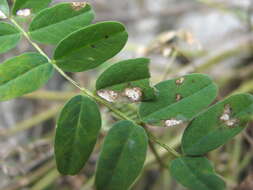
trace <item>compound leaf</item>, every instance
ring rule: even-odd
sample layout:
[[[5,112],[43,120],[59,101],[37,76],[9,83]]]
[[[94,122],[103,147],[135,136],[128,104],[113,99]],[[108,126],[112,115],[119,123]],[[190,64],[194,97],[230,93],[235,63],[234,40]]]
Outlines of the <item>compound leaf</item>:
[[[149,64],[150,60],[146,58],[138,58],[136,59],[124,60],[113,65],[106,69],[98,78],[96,82],[96,90],[106,89],[113,90],[117,92],[122,92],[127,88],[140,88],[141,92],[142,92],[142,96],[141,100],[146,101],[144,100],[149,100],[154,98],[154,89],[150,87],[149,80],[150,76],[149,69]]]
[[[124,46],[127,40],[128,35],[123,25],[117,22],[101,22],[96,24],[90,25],[79,30],[75,32],[68,36],[59,43],[54,53],[54,58],[56,63],[59,67],[65,71],[74,72],[78,72],[88,70],[96,67],[103,63],[107,60],[111,58],[119,52]]]
[[[74,7],[75,3],[64,3],[58,4],[53,7],[45,9],[36,15],[29,27],[29,33],[33,40],[35,40],[41,43],[50,44],[56,44],[68,35],[73,32],[91,23],[94,18],[94,13],[90,5],[80,2],[79,7]]]
[[[96,142],[101,126],[101,118],[98,106],[95,102],[86,96],[79,95],[74,97],[66,103],[60,114],[57,124],[55,140],[55,152],[57,167],[60,173],[67,175],[74,175],[78,173],[83,167],[91,154]]]
[[[139,112],[141,118],[144,122],[162,125],[164,121],[173,119],[179,121],[189,121],[203,109],[209,105],[215,98],[217,93],[217,87],[207,75],[199,74],[191,74],[175,79],[164,81],[154,86],[158,91],[156,99],[154,101],[146,102],[141,103],[140,107]]]
[[[191,155],[195,156],[198,155],[202,155],[224,144],[244,129],[253,114],[253,96],[249,94],[238,94],[230,97],[214,105],[194,119],[186,129],[183,135],[182,142],[182,146],[183,152],[187,155]]]
[[[98,163],[95,180],[95,183],[97,190],[127,190],[132,185],[139,174],[143,166],[145,160],[147,149],[147,136],[143,128],[129,121],[120,121],[113,126],[105,139],[101,154]]]
[[[225,190],[225,184],[223,180],[218,176],[216,175],[214,170],[209,160],[203,157],[181,157],[174,160],[170,163],[170,171],[173,177],[179,182],[183,185],[191,190]]]
[[[10,24],[5,22],[0,22],[0,53],[4,53],[12,49],[17,45],[20,40],[21,36],[20,32],[17,28]]]
[[[53,73],[53,68],[51,64],[47,60],[44,56],[36,53],[26,53],[19,56],[10,59],[1,64],[0,65],[0,101],[4,101],[21,96],[27,93],[29,93],[38,89],[41,87],[49,80]]]

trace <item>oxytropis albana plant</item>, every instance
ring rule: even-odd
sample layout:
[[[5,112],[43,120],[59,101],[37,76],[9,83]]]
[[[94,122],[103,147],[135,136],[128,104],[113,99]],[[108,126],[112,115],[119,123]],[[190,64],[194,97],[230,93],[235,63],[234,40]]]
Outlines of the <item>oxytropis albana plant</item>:
[[[96,143],[102,124],[98,103],[107,107],[121,120],[113,125],[105,138],[97,164],[95,179],[95,186],[97,190],[127,190],[131,187],[142,170],[147,153],[148,141],[156,143],[166,149],[174,158],[168,165],[168,169],[176,180],[187,188],[194,190],[225,190],[225,182],[216,174],[212,165],[205,154],[223,145],[245,128],[253,112],[253,96],[249,94],[239,94],[233,95],[207,108],[217,96],[217,87],[208,76],[201,74],[190,74],[175,79],[163,81],[154,86],[150,86],[149,59],[141,58],[126,60],[116,63],[109,67],[97,78],[96,89],[94,93],[81,86],[64,72],[81,72],[96,68],[120,52],[127,42],[128,34],[123,24],[112,21],[100,22],[91,25],[94,15],[91,5],[83,2],[62,3],[46,8],[52,0],[16,0],[11,10],[5,0],[0,0],[0,53],[4,53],[16,46],[22,36],[26,38],[36,51],[22,54],[5,61],[0,66],[0,101],[5,101],[18,97],[36,90],[43,86],[52,76],[55,71],[59,72],[63,77],[80,90],[80,94],[70,99],[65,105],[58,118],[55,139],[55,155],[58,171],[64,175],[75,175],[82,169],[89,158]],[[148,131],[146,125],[170,127],[179,125],[184,123],[189,123],[183,134],[180,153],[163,143]],[[115,108],[114,103],[123,99],[139,105],[137,120],[130,119],[126,114]],[[56,46],[51,59],[41,48],[37,43]],[[32,18],[28,30],[24,30],[19,23],[26,17]]]

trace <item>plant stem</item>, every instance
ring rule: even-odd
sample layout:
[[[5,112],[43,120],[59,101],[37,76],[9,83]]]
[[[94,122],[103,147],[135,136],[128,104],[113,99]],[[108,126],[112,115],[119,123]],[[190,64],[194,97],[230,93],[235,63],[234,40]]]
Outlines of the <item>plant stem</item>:
[[[114,105],[112,105],[95,94],[94,94],[87,89],[83,87],[82,87],[55,64],[56,63],[55,60],[50,59],[48,55],[35,43],[33,42],[26,31],[12,18],[10,18],[10,20],[22,33],[32,46],[42,55],[47,58],[48,62],[52,64],[55,69],[67,80],[80,90],[83,93],[87,96],[97,101],[97,102],[102,104],[108,108],[118,116],[122,119],[131,121],[132,122],[137,124],[139,124],[128,117],[123,113],[117,109],[112,106]],[[164,148],[169,152],[175,156],[177,157],[181,155],[175,150],[162,143],[155,137],[146,129],[146,131],[151,140],[153,141]]]
[[[148,132],[148,135],[151,140],[159,145],[165,149],[169,152],[176,157],[180,157],[181,155],[174,149],[161,142],[154,136],[153,135],[152,133]]]
[[[149,145],[150,149],[154,155],[156,159],[160,166],[160,170],[161,170],[166,167],[164,163],[163,162],[163,161],[159,155],[154,145],[150,139],[149,141]]]

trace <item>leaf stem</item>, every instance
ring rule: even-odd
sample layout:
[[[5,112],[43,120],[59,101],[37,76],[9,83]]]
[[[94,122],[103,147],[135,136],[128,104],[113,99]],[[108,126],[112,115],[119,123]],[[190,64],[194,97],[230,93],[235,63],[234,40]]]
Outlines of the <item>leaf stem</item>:
[[[55,64],[55,60],[50,59],[48,55],[35,43],[33,42],[26,31],[12,18],[10,18],[10,20],[20,31],[34,48],[42,55],[46,58],[47,58],[48,62],[52,64],[55,69],[67,80],[80,90],[83,93],[89,97],[96,100],[97,102],[102,104],[108,108],[118,116],[122,119],[131,121],[132,122],[137,124],[137,122],[133,120],[117,109],[112,105],[87,89],[83,87],[82,87]],[[181,155],[175,150],[162,143],[155,137],[144,127],[145,128],[148,135],[151,140],[167,150],[169,152],[175,156],[178,157]]]
[[[163,170],[161,169],[166,168],[166,166],[163,162],[163,161],[157,151],[152,141],[149,139],[149,145],[150,149],[154,155],[156,159],[160,166],[160,170]]]
[[[152,133],[148,132],[149,139],[151,140],[165,149],[169,152],[176,157],[180,157],[181,155],[174,149],[159,141]]]

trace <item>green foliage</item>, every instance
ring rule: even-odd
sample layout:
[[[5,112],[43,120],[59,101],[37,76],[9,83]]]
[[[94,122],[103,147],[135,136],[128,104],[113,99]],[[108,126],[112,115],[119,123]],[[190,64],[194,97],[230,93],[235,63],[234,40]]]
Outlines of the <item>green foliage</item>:
[[[21,35],[18,29],[17,29],[12,25],[8,23],[4,22],[0,22],[0,53],[4,53],[14,48],[18,43],[20,41]]]
[[[57,126],[55,138],[55,152],[57,167],[59,171],[63,174],[75,175],[82,169],[89,157],[95,145],[101,126],[101,118],[100,114],[99,109],[95,102],[89,98],[85,96],[78,95],[74,97],[66,103],[60,114],[59,118],[57,122]]]
[[[195,118],[187,128],[184,133],[182,141],[182,147],[185,154],[194,156],[198,155],[202,155],[210,151],[215,149],[224,144],[244,129],[253,114],[253,96],[248,94],[238,94],[230,97],[214,105],[204,112]]]
[[[191,74],[178,78],[161,82],[154,86],[158,92],[157,98],[153,101],[149,102],[145,102],[140,105],[139,114],[141,118],[144,122],[163,125],[163,121],[166,120],[174,119],[182,121],[188,121],[198,114],[202,109],[206,107],[215,99],[217,92],[217,87],[207,75],[199,74]]]
[[[73,32],[77,30],[90,24],[94,17],[94,13],[90,5],[85,5],[77,9],[73,5],[72,3],[62,3],[54,6],[55,7],[48,8],[42,11],[37,15],[36,15],[31,24],[29,28],[29,32],[33,40],[35,40],[41,43],[50,44],[56,44],[68,35]]]
[[[99,96],[80,86],[63,71],[72,72],[80,72],[95,68],[107,61],[121,51],[127,42],[128,36],[126,29],[121,23],[111,21],[101,22],[90,25],[94,17],[92,7],[84,2],[62,3],[46,9],[51,0],[16,0],[12,12],[15,16],[18,10],[28,10],[25,16],[29,16],[30,10],[34,13],[40,12],[33,18],[27,33],[16,21],[17,17],[8,18],[16,27],[4,22],[0,22],[0,54],[15,47],[19,41],[22,34],[39,53],[25,53],[7,60],[0,65],[0,101],[6,101],[34,91],[43,86],[51,77],[55,68],[61,75],[81,91],[82,95],[78,95],[69,100],[62,110],[58,119],[55,138],[55,154],[58,171],[64,175],[73,175],[78,173],[84,166],[91,154],[98,138],[101,126],[101,118],[97,102],[107,107],[119,118],[123,120],[116,123],[109,131],[105,139],[98,161],[95,179],[96,190],[126,190],[131,187],[141,172],[146,156],[149,139],[152,146],[153,141],[178,158],[172,161],[170,165],[170,170],[175,179],[186,187],[193,190],[225,190],[225,184],[215,173],[213,168],[206,158],[200,157],[226,143],[245,128],[253,114],[253,96],[249,94],[240,94],[232,96],[207,108],[217,96],[217,87],[207,75],[199,74],[191,74],[158,83],[153,89],[150,85],[149,58],[140,58],[121,61],[107,68],[98,78],[96,82],[96,92]],[[173,149],[162,143],[148,129],[149,124],[171,126],[178,125],[184,122],[189,122],[189,125],[184,132],[182,142],[183,157]],[[113,95],[112,99],[119,96],[126,97],[135,102],[143,101],[139,107],[139,114],[129,119],[127,114],[116,108],[106,96]],[[53,59],[49,58],[33,40],[47,44],[57,45],[54,52]],[[9,8],[6,0],[0,0],[0,11],[2,18],[9,17]],[[101,96],[104,92],[109,93]],[[156,157],[160,156],[155,153]]]
[[[48,6],[52,0],[39,0],[41,1],[37,0],[15,0],[15,2],[13,6],[12,13],[13,15],[17,15],[16,14],[18,10],[27,9],[31,9],[31,13],[36,13],[45,8],[48,7]]]
[[[170,163],[170,170],[173,177],[183,185],[191,190],[225,190],[225,184],[221,178],[216,175],[212,165],[211,164],[206,158],[202,157],[181,157],[174,160]]]
[[[102,22],[88,26],[73,33],[61,41],[58,45],[54,53],[54,58],[58,66],[65,71],[74,72],[78,72],[88,70],[96,67],[108,60],[118,53],[124,46],[127,40],[128,35],[123,25],[117,22]]]
[[[29,93],[40,88],[49,80],[53,73],[53,69],[52,65],[48,63],[47,59],[41,55],[36,53],[26,53],[19,56],[10,59],[1,64],[0,65],[0,101],[4,101],[21,96],[27,93]]]
[[[143,128],[129,121],[121,121],[116,123],[109,132],[104,142],[98,163],[97,168],[95,181],[96,189],[99,190],[127,190],[135,180],[139,174],[143,166],[145,160],[147,148],[147,136]]]
[[[7,1],[8,0],[0,0],[0,10],[7,18],[9,15],[9,7]]]
[[[120,92],[122,92],[127,88],[132,88],[137,87],[141,89],[143,95],[142,100],[149,100],[154,98],[155,96],[154,89],[150,87],[149,80],[150,76],[149,69],[149,64],[150,60],[146,58],[140,58],[136,59],[132,59],[119,62],[113,65],[104,71],[98,78],[96,82],[96,90],[106,89],[108,90],[112,90]]]

